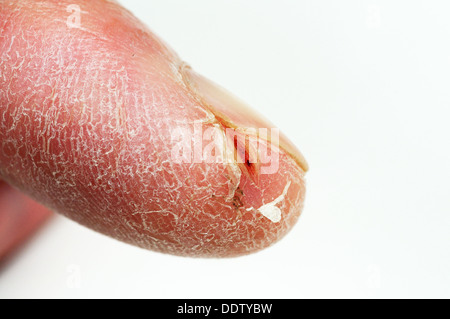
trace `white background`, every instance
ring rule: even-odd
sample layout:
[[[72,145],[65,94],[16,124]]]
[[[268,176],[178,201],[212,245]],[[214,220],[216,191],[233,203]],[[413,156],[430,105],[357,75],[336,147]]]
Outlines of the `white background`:
[[[277,124],[300,148],[310,163],[306,206],[300,221],[288,236],[276,245],[257,254],[234,259],[212,260],[181,258],[146,251],[123,244],[83,228],[61,217],[54,218],[0,273],[0,297],[117,297],[196,298],[407,297],[450,297],[450,128],[450,3],[446,1],[393,1],[357,0],[349,1],[189,0],[122,0],[123,4],[143,20],[197,70],[234,92]]]

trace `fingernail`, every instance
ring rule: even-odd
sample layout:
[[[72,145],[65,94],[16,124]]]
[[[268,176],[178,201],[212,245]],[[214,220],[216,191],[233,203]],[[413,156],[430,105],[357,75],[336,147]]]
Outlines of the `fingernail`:
[[[253,129],[257,130],[263,128],[270,129],[275,127],[271,122],[238,98],[225,89],[208,79],[192,70],[189,66],[185,65],[181,71],[185,84],[214,115],[221,124],[228,128],[232,128],[238,130]],[[296,162],[304,172],[308,171],[309,167],[304,157],[292,142],[284,135],[280,132],[278,147],[290,155]]]

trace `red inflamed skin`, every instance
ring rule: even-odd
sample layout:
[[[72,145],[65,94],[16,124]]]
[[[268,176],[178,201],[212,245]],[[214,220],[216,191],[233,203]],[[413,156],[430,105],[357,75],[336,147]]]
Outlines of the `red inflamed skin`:
[[[91,229],[128,243],[159,252],[191,257],[230,257],[248,254],[269,246],[284,236],[296,222],[302,210],[305,196],[305,174],[308,168],[306,161],[293,144],[270,123],[225,90],[195,72],[133,15],[114,1],[96,0],[45,1],[31,0],[0,0],[0,178],[44,205]]]

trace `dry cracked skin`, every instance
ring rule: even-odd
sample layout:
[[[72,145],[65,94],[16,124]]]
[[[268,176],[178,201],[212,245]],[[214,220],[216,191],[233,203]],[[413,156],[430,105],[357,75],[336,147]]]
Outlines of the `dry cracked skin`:
[[[101,0],[40,1],[36,0],[0,0],[0,178],[44,205],[91,229],[128,243],[163,253],[197,257],[228,257],[248,254],[269,246],[284,236],[296,222],[302,210],[305,196],[305,173],[308,168],[303,156],[284,135],[274,139],[273,125],[223,89],[196,73],[142,23],[116,2]]]

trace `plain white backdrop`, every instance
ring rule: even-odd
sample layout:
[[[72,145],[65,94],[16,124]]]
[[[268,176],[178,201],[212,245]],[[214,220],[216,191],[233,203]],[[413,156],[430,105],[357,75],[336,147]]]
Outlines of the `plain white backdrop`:
[[[299,222],[287,237],[272,247],[254,255],[234,259],[212,260],[181,258],[141,250],[95,233],[61,217],[54,218],[0,273],[0,298],[22,297],[244,298],[389,297],[450,297],[450,5],[448,1],[355,0],[349,1],[281,0],[277,1],[261,0],[121,0],[122,4],[133,12],[168,43],[197,70],[235,93],[278,125],[298,145],[310,164],[305,210]]]

